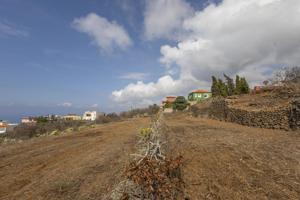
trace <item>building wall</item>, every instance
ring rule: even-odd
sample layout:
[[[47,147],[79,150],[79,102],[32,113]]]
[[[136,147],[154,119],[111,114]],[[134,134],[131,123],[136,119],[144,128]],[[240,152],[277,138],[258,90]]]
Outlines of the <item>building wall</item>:
[[[95,121],[97,117],[97,112],[95,111],[86,111],[84,114],[82,119],[85,120]]]
[[[72,121],[73,120],[81,120],[81,116],[76,116],[78,115],[74,116],[76,115],[72,116],[74,115],[66,115],[68,116],[64,116],[63,119]]]
[[[35,124],[36,122],[34,119],[30,118],[22,118],[21,121],[21,123],[26,124]]]
[[[212,94],[210,92],[206,93],[199,93],[193,92],[195,93],[190,93],[188,97],[188,100],[191,101],[201,101],[206,99],[212,97]]]

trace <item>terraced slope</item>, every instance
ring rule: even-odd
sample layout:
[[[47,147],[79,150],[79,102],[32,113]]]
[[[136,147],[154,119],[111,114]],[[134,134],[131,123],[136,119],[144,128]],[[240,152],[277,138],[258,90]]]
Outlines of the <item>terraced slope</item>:
[[[247,127],[235,124],[222,122],[208,119],[194,118],[184,115],[170,115],[166,117],[167,131],[167,136],[170,151],[173,155],[180,153],[183,155],[185,161],[183,169],[183,175],[186,185],[186,194],[191,200],[200,199],[300,199],[300,133],[279,131]]]

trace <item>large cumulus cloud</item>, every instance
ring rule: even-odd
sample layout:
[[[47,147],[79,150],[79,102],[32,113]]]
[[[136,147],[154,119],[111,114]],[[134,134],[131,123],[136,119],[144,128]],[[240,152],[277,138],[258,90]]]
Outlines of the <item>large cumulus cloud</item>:
[[[236,74],[240,74],[247,77],[252,84],[256,84],[269,77],[273,70],[284,65],[297,65],[300,61],[300,25],[299,21],[300,17],[300,0],[225,0],[218,5],[212,4],[208,5],[205,9],[199,11],[193,12],[191,17],[185,17],[182,23],[179,40],[176,45],[172,46],[167,44],[161,47],[161,56],[160,60],[166,67],[166,72],[171,71],[178,71],[178,79],[175,79],[170,76],[170,80],[165,87],[173,87],[175,83],[181,83],[184,81],[185,87],[176,87],[172,90],[160,90],[160,79],[155,83],[142,83],[132,84],[120,90],[113,93],[113,99],[117,101],[124,98],[128,102],[135,98],[152,99],[171,93],[179,93],[187,92],[188,89],[208,87],[211,75],[220,75],[226,73],[232,76]],[[152,95],[142,96],[138,96],[138,92],[128,89],[136,87],[145,88],[150,87],[160,92],[151,92]],[[165,34],[158,34],[162,36]]]

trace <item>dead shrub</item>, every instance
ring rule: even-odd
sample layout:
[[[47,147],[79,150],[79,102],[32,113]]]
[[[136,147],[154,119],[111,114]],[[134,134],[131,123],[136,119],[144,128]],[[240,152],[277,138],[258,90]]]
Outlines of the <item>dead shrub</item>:
[[[69,128],[72,128],[72,130],[77,131],[80,126],[87,125],[91,124],[93,122],[81,121],[73,121],[59,120],[57,121],[50,121],[46,123],[40,123],[29,125],[25,124],[21,124],[16,127],[15,127],[13,131],[9,132],[8,137],[11,138],[27,139],[49,133],[55,131],[63,131]]]
[[[134,182],[139,188],[142,192],[140,198],[143,199],[154,199],[159,200],[172,199],[176,199],[183,196],[183,188],[184,184],[181,176],[181,172],[182,158],[183,157],[179,156],[173,159],[166,159],[163,161],[156,160],[148,156],[143,159],[140,163],[134,162],[131,163],[126,171],[126,175],[128,179]],[[127,194],[123,194],[123,198],[129,195]]]

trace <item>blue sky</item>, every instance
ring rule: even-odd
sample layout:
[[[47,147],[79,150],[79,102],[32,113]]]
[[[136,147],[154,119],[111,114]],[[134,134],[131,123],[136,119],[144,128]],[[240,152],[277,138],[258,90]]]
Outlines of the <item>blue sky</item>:
[[[284,2],[280,0],[252,0],[247,4],[232,0],[217,1],[197,0],[155,0],[151,1],[139,0],[42,0],[0,0],[0,84],[1,88],[0,103],[0,119],[15,120],[21,116],[54,113],[81,112],[87,109],[94,109],[106,112],[125,110],[129,108],[159,102],[162,97],[169,94],[186,94],[190,89],[209,88],[210,75],[226,73],[233,75],[238,73],[248,77],[251,83],[256,84],[268,77],[277,66],[295,64],[299,61],[297,55],[299,48],[296,35],[281,36],[286,33],[274,24],[276,23],[286,28],[286,32],[293,31],[298,34],[299,26],[294,22],[299,13],[295,11],[289,20],[271,19],[273,13],[281,13],[284,17],[295,10],[287,8],[299,6],[299,2],[292,0]],[[249,36],[255,28],[262,28],[252,40]],[[255,19],[259,10],[269,14]],[[274,31],[272,37],[265,34],[269,30]],[[264,48],[273,45],[270,53]],[[262,56],[255,54],[254,50],[260,52]],[[249,49],[240,51],[241,47],[246,47]],[[284,52],[290,52],[289,56]]]
[[[123,9],[120,1],[103,0],[99,1],[70,0],[66,1],[36,1],[0,0],[0,21],[9,23],[17,30],[24,31],[25,35],[11,35],[4,33],[0,33],[0,62],[1,76],[0,83],[2,92],[0,100],[0,106],[4,108],[0,112],[0,118],[5,116],[12,111],[21,109],[24,114],[30,113],[34,114],[37,110],[53,112],[64,109],[56,105],[71,101],[73,107],[87,107],[98,103],[100,110],[109,111],[114,109],[109,106],[111,91],[126,85],[130,80],[118,78],[129,72],[149,72],[147,79],[152,79],[159,75],[162,71],[157,60],[159,56],[159,42],[147,42],[142,39],[142,15],[143,5],[142,1],[127,1],[133,9],[129,11]],[[90,38],[73,29],[71,25],[74,18],[86,15],[93,12],[110,20],[115,20],[127,30],[134,43],[127,51],[116,51],[112,53],[101,53],[97,46],[91,44]]]

